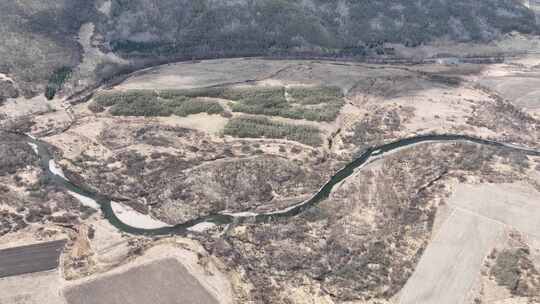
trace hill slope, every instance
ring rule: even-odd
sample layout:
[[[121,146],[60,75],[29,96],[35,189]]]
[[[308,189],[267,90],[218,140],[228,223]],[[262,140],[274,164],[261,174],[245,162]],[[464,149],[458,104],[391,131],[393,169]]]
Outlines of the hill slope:
[[[89,43],[101,54],[113,53],[131,59],[131,64],[159,60],[254,55],[293,54],[313,54],[327,56],[384,54],[383,42],[390,42],[414,46],[442,39],[453,41],[489,41],[509,32],[535,33],[538,29],[533,12],[516,0],[449,1],[445,0],[394,1],[314,0],[236,0],[214,1],[162,0],[158,1],[140,0],[69,0],[53,1],[33,0],[25,1],[18,0],[0,2],[1,33],[4,41],[0,46],[0,72],[12,76],[26,96],[45,91],[46,84],[61,87],[65,71],[74,70],[71,81],[73,87],[79,79],[91,78],[88,73],[78,73],[77,68],[82,61],[83,54],[92,53],[78,43],[82,24],[91,23],[95,26],[90,33]],[[119,71],[118,63],[100,56],[92,62],[92,72],[96,79],[109,76]],[[54,95],[54,89],[48,93]]]

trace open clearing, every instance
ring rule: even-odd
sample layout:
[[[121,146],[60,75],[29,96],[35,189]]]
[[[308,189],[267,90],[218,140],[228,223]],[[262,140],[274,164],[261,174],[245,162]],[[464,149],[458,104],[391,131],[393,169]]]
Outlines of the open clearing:
[[[63,283],[58,270],[53,272],[43,272],[19,276],[3,278],[0,279],[0,304],[65,304],[65,302],[59,291]]]
[[[463,302],[481,267],[483,259],[494,245],[497,239],[501,235],[503,226],[495,222],[456,209],[453,214],[445,221],[438,234],[425,251],[414,273],[405,286],[402,292],[400,303],[405,304],[455,304]]]
[[[490,66],[482,73],[482,77],[477,80],[480,84],[493,90],[516,105],[523,109],[530,114],[540,114],[540,55],[529,55],[524,58]]]
[[[19,247],[6,249],[0,251],[0,278],[4,277],[49,270],[57,268],[59,263],[59,258],[61,251],[67,241],[61,240],[60,241],[56,241]]]
[[[92,281],[88,283],[70,288],[65,291],[65,296],[69,304],[100,304],[104,303],[113,304],[135,303],[146,304],[180,304],[184,303],[203,304],[214,304],[219,302],[206,291],[195,278],[191,276],[184,266],[174,259],[168,258],[138,267],[119,274]]]
[[[485,184],[479,185],[457,184],[449,203],[450,208],[454,209],[453,214],[446,219],[423,255],[413,275],[409,280],[403,290],[400,300],[401,304],[414,303],[419,304],[423,303],[446,304],[464,303],[481,269],[483,260],[496,245],[505,227],[510,227],[537,239],[540,232],[540,194],[530,186],[519,184]]]
[[[225,83],[241,82],[249,80],[262,79],[269,76],[283,68],[290,63],[286,61],[268,61],[238,58],[239,59],[215,60],[207,60],[199,62],[195,64],[188,62],[164,65],[138,73],[123,83],[117,88],[126,89],[183,89],[219,85]]]
[[[540,193],[529,186],[517,183],[519,184],[494,184],[474,185],[460,184],[456,186],[456,190],[450,203],[451,205],[477,215],[482,216],[509,226],[523,233],[527,234],[536,238],[540,238]]]

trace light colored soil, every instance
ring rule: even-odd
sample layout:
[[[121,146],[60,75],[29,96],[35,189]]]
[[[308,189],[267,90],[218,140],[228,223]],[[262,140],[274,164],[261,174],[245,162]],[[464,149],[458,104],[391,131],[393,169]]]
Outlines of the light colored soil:
[[[454,304],[463,302],[481,267],[483,259],[493,247],[503,230],[501,225],[493,221],[482,218],[460,210],[456,210],[443,225],[437,235],[427,248],[422,257],[413,275],[408,281],[401,294],[400,303],[429,304]]]
[[[513,60],[511,60],[503,64],[490,65],[479,75],[470,77],[470,78],[502,95],[502,96],[531,114],[536,114],[540,109],[540,55],[532,54]]]
[[[400,303],[463,303],[472,298],[474,291],[470,289],[478,283],[477,279],[482,268],[482,261],[501,241],[505,230],[516,229],[527,237],[533,240],[539,239],[537,234],[540,230],[540,193],[530,186],[523,183],[513,184],[480,184],[476,185],[464,184],[453,185],[454,191],[445,210],[439,211],[435,222],[434,237],[421,259],[413,275],[409,280],[403,290],[400,297]],[[519,302],[507,302],[504,295],[491,285],[491,297],[502,301],[489,303],[521,303]],[[449,209],[453,213],[448,217]]]
[[[4,249],[9,248],[30,245],[37,243],[41,243],[59,240],[66,239],[68,238],[67,234],[59,227],[50,226],[46,227],[41,226],[31,225],[15,233],[10,233],[0,237],[0,249]],[[0,207],[0,211],[1,209],[4,207]]]
[[[514,184],[489,184],[477,185],[459,184],[455,186],[455,192],[450,201],[451,206],[461,209],[466,212],[478,215],[511,227],[518,230],[520,232],[540,239],[540,193],[530,186],[522,183],[516,183]]]
[[[251,79],[262,79],[291,63],[287,61],[266,61],[254,59],[228,59],[208,60],[202,61],[196,64],[185,63],[169,64],[154,68],[131,78],[116,88],[125,89],[181,89],[210,86],[226,83],[245,81]]]
[[[68,131],[61,134],[45,138],[46,141],[60,148],[63,152],[66,158],[72,159],[84,152],[86,154],[93,157],[106,158],[112,155],[108,149],[98,144],[98,138],[100,133],[113,125],[115,121],[105,118],[96,119],[92,117],[88,117],[79,121],[77,125],[73,127]]]
[[[381,100],[379,96],[363,96],[367,99],[368,104],[385,105],[395,108],[408,107],[413,109],[414,113],[410,119],[406,119],[402,122],[405,126],[402,132],[404,136],[416,133],[431,132],[437,132],[441,133],[450,132],[456,128],[467,125],[467,118],[472,112],[472,106],[480,101],[491,100],[485,93],[466,87],[460,87],[455,89],[441,88],[432,88],[414,92],[412,94]],[[465,130],[458,130],[458,132],[473,134],[477,136],[487,137],[496,136],[494,132],[484,128],[469,128]]]
[[[124,238],[121,232],[114,227],[105,219],[99,219],[91,222],[91,226],[95,231],[93,239],[90,239],[90,245],[95,254],[97,262],[107,265],[119,264],[127,258],[129,249],[127,245],[128,238]]]
[[[50,271],[39,273],[19,276],[4,278],[0,279],[0,304],[67,304],[59,292],[59,287],[64,283],[58,271]]]
[[[25,99],[24,97],[20,97],[15,99],[8,99],[2,107],[2,113],[6,114],[9,117],[17,117],[34,113],[48,110],[49,107],[56,108],[60,108],[60,103],[57,101],[47,101],[43,95],[39,95],[35,97],[30,99]]]
[[[165,125],[181,127],[193,129],[202,131],[212,135],[216,135],[220,133],[223,129],[227,123],[229,119],[219,115],[209,115],[205,113],[199,113],[201,114],[196,114],[185,117],[172,116],[168,117],[161,117],[157,120]]]

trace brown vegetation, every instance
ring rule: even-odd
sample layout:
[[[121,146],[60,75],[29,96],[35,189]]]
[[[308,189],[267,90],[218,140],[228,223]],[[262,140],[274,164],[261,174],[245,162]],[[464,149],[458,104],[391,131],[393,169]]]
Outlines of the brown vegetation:
[[[490,277],[495,280],[497,284],[506,288],[515,296],[528,297],[532,300],[540,300],[540,273],[531,259],[531,250],[528,245],[524,242],[521,236],[516,232],[511,232],[509,241],[510,245],[506,248],[499,250],[494,249],[492,253],[490,254],[486,263],[490,267],[489,272]]]
[[[439,205],[443,203],[447,189],[443,183],[447,178],[474,175],[490,181],[507,181],[515,176],[511,174],[501,175],[492,166],[501,159],[509,157],[492,149],[470,144],[458,144],[431,145],[429,150],[422,147],[409,149],[386,157],[380,168],[365,169],[355,177],[338,188],[328,200],[302,214],[298,217],[277,220],[266,224],[247,224],[245,228],[234,230],[224,239],[205,239],[205,246],[214,254],[222,258],[232,268],[246,271],[244,279],[256,288],[250,293],[251,300],[261,303],[270,303],[292,301],[280,290],[299,287],[303,284],[314,286],[321,285],[321,291],[337,301],[380,299],[389,299],[401,289],[413,271],[430,238],[435,213]]]

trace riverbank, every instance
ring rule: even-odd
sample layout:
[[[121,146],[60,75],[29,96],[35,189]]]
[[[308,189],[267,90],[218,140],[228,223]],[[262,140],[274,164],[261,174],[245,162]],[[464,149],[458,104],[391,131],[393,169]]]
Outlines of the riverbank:
[[[131,226],[136,222],[126,223],[127,217],[119,217],[117,213],[119,208],[113,208],[111,200],[104,198],[98,194],[93,194],[88,191],[74,185],[62,176],[57,174],[61,170],[54,166],[50,166],[51,156],[43,143],[28,136],[28,144],[38,145],[39,156],[44,168],[57,184],[64,187],[98,203],[105,217],[117,228],[127,233],[153,235],[180,234],[188,233],[188,228],[193,228],[202,223],[218,225],[229,224],[233,222],[237,223],[245,221],[268,222],[277,218],[295,216],[318,204],[329,196],[334,186],[345,180],[354,173],[356,169],[369,162],[372,157],[378,157],[394,150],[414,146],[421,143],[430,142],[469,142],[534,156],[540,156],[540,152],[526,147],[519,147],[515,145],[457,134],[447,134],[443,135],[422,135],[399,140],[382,145],[368,148],[357,158],[338,171],[308,200],[281,210],[265,213],[248,213],[232,215],[223,213],[203,217],[173,226],[153,226],[156,222],[152,220],[152,225]],[[137,213],[137,218],[144,216]]]

